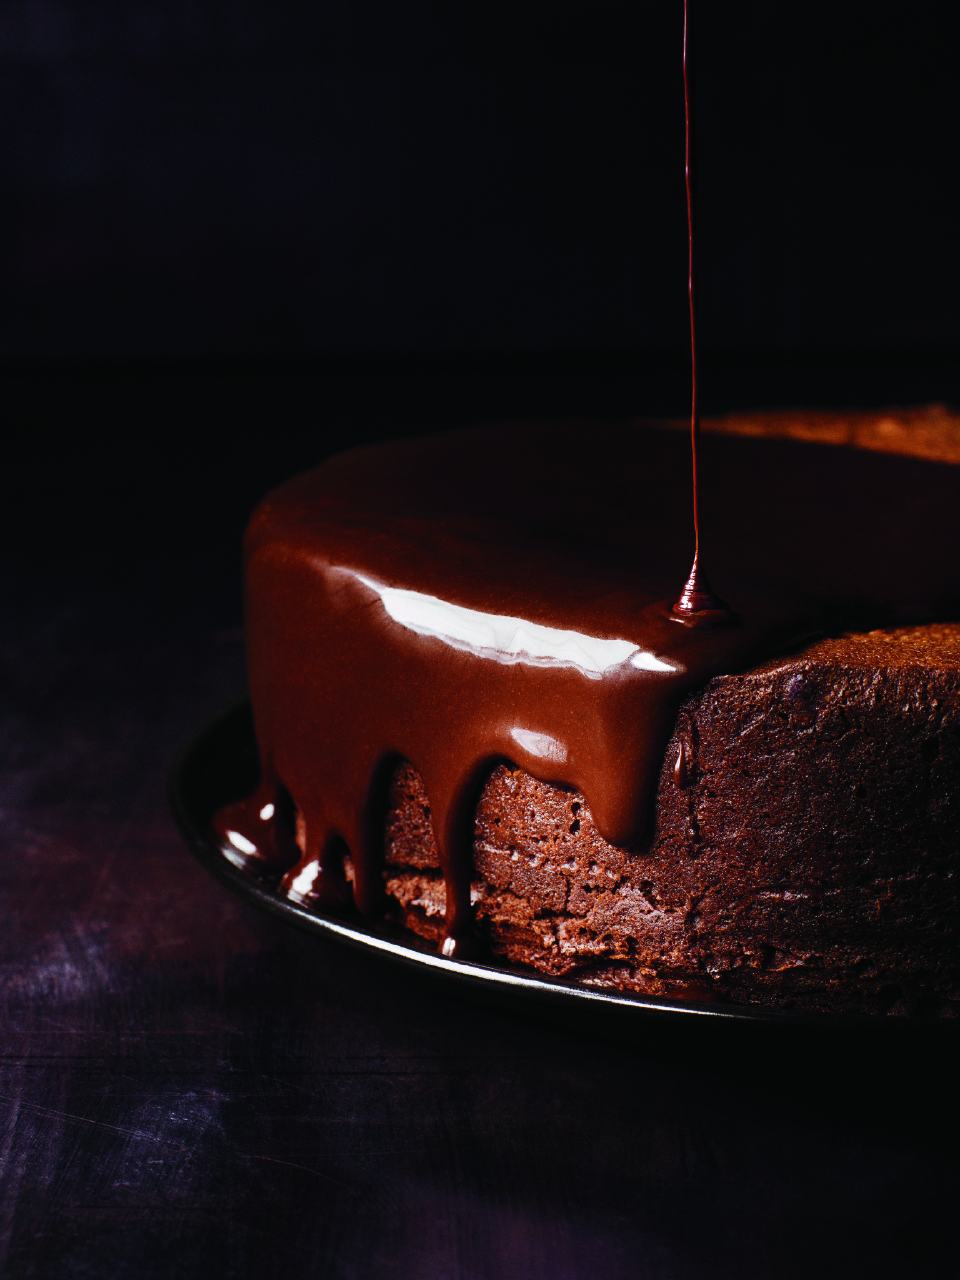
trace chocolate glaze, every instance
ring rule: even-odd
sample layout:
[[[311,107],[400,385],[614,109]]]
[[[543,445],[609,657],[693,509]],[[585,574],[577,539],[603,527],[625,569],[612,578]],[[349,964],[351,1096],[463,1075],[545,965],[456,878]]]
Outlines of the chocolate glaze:
[[[257,849],[250,859],[288,871],[283,886],[295,900],[335,907],[350,899],[341,871],[344,848],[353,856],[355,905],[373,915],[382,905],[383,802],[392,769],[405,758],[424,780],[447,885],[447,954],[465,955],[471,949],[470,848],[474,800],[493,763],[508,759],[540,780],[580,790],[604,839],[629,848],[646,838],[653,787],[680,697],[715,674],[745,668],[766,652],[830,624],[951,616],[960,604],[960,576],[948,514],[960,500],[958,468],[784,442],[704,438],[714,481],[702,512],[739,624],[702,629],[678,625],[669,603],[688,548],[684,446],[674,434],[635,424],[568,423],[512,425],[458,432],[348,453],[271,493],[252,518],[246,540],[247,630],[251,694],[263,762],[262,786],[253,800],[219,814],[216,825]],[[259,813],[287,789],[297,805],[304,856],[268,835]]]

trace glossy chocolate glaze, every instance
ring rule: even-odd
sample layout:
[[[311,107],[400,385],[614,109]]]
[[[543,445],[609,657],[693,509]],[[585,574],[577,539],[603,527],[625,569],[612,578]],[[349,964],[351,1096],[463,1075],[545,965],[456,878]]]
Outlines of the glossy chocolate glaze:
[[[353,857],[355,904],[366,914],[380,910],[384,795],[396,762],[408,759],[424,780],[447,884],[447,954],[471,948],[470,847],[474,801],[492,764],[509,759],[540,780],[580,790],[604,839],[628,848],[645,840],[653,787],[680,697],[715,674],[742,668],[820,627],[952,616],[960,606],[960,579],[951,520],[960,502],[960,468],[785,442],[708,437],[700,443],[709,480],[701,515],[723,575],[721,590],[738,605],[735,624],[699,630],[677,621],[670,606],[689,551],[687,446],[674,434],[638,424],[564,423],[512,425],[450,433],[346,454],[274,491],[255,513],[246,537],[247,629],[251,694],[264,767],[261,789],[250,802],[219,814],[217,825],[258,850],[253,859],[283,870],[299,853],[275,844],[260,813],[290,793],[299,811],[303,856],[283,882],[293,898],[330,907],[350,900],[341,869],[344,845]]]

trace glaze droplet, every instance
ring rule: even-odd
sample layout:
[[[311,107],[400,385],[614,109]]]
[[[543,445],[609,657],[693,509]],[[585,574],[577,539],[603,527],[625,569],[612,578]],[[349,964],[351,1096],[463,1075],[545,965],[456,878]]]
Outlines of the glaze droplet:
[[[712,627],[732,624],[736,618],[727,603],[714,594],[705,575],[699,567],[699,556],[694,561],[692,569],[679,600],[672,607],[673,619],[694,627]]]
[[[687,757],[686,744],[681,740],[678,750],[673,773],[676,787],[681,790],[685,789],[688,783]]]

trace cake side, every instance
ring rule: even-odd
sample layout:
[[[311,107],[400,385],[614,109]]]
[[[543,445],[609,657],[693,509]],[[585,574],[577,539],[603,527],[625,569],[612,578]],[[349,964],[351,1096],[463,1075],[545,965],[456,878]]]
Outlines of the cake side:
[[[660,773],[653,838],[641,848],[619,849],[598,836],[582,795],[546,784],[503,762],[493,770],[480,796],[474,828],[472,897],[478,925],[494,955],[558,976],[650,994],[838,1011],[951,1014],[960,1009],[960,624],[887,630],[820,641],[796,655],[738,675],[717,677],[684,701]],[[393,778],[385,830],[385,886],[392,918],[426,937],[441,938],[446,900],[430,825],[429,799],[412,767],[403,764]]]

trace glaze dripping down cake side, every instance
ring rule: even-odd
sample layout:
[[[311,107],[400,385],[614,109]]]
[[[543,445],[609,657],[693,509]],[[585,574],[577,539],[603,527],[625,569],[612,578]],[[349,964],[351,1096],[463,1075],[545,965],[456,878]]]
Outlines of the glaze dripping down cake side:
[[[473,429],[346,454],[271,493],[253,516],[246,540],[247,632],[251,696],[263,768],[259,792],[215,819],[225,854],[306,907],[390,917],[451,955],[522,964],[559,977],[653,995],[839,1011],[949,1015],[959,1006],[960,626],[960,574],[953,514],[960,506],[960,467],[836,446],[714,435],[702,440],[707,485],[701,516],[712,582],[735,611],[737,624],[701,631],[676,622],[669,607],[689,568],[688,457],[684,438],[654,425],[570,422]]]
[[[833,1011],[951,1015],[960,1009],[960,961],[945,963],[960,940],[960,624],[880,631],[818,642],[794,656],[739,675],[718,677],[683,702],[658,786],[655,835],[647,848],[624,851],[598,836],[582,795],[537,781],[509,764],[497,765],[480,795],[474,829],[472,894],[478,921],[494,955],[559,976],[645,994]],[[393,777],[385,826],[384,877],[389,913],[397,922],[438,943],[443,937],[445,890],[429,822],[429,800],[415,771],[404,763]]]

